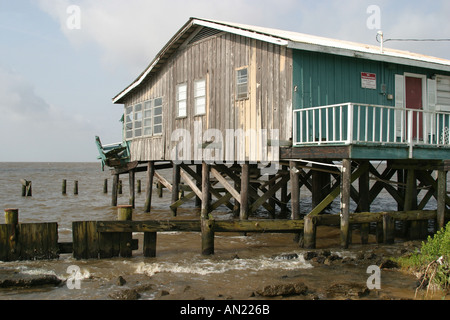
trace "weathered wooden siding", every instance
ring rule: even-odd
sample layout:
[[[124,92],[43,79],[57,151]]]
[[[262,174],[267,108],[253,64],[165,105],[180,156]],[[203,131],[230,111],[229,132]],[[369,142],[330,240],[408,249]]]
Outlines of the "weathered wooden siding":
[[[175,143],[171,141],[172,132],[177,129],[187,129],[194,140],[194,122],[201,121],[203,133],[208,129],[217,129],[222,133],[224,141],[227,129],[241,129],[245,131],[251,129],[279,129],[279,140],[288,140],[292,136],[292,51],[284,47],[228,33],[222,33],[182,47],[162,66],[158,72],[132,93],[126,101],[125,107],[156,98],[163,97],[163,135],[158,137],[135,138],[131,144],[131,161],[171,160],[171,153]],[[193,81],[206,78],[206,115],[194,116]],[[248,66],[249,76],[249,98],[244,100],[235,100],[236,84],[236,68]],[[187,117],[176,118],[176,86],[181,83],[188,83]],[[235,159],[259,160],[259,146],[247,145],[245,155],[236,150]],[[199,142],[191,140],[191,160],[200,160],[197,155]]]

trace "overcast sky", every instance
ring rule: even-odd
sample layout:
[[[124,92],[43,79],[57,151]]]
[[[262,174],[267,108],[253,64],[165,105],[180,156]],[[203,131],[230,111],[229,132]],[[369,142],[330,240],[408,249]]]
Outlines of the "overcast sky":
[[[366,12],[371,4],[380,7],[381,26],[386,38],[450,38],[450,0],[375,1],[347,0],[176,0],[155,1],[151,0],[0,0],[0,136],[1,140],[0,161],[41,161],[46,162],[69,161],[96,161],[98,153],[94,141],[95,135],[99,135],[105,144],[121,141],[121,128],[119,120],[123,111],[121,105],[113,105],[111,99],[138,76],[170,38],[192,17],[215,19],[281,29],[377,45],[375,38],[377,30],[368,28],[367,21],[374,22],[372,13]],[[386,46],[450,59],[450,42],[387,42]],[[68,10],[73,4],[79,7],[80,24],[77,30],[76,11]]]

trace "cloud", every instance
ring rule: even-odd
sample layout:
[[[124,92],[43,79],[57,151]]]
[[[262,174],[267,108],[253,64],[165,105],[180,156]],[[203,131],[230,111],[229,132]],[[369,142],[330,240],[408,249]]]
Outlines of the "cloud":
[[[16,161],[20,159],[24,161],[60,161],[73,159],[74,161],[90,159],[95,162],[94,154],[86,155],[79,154],[76,150],[86,149],[86,141],[92,142],[92,147],[95,147],[94,142],[93,126],[81,115],[66,113],[62,107],[51,105],[36,93],[32,84],[21,75],[12,70],[0,66],[0,115],[0,136],[2,140],[2,148],[0,152],[0,161]]]

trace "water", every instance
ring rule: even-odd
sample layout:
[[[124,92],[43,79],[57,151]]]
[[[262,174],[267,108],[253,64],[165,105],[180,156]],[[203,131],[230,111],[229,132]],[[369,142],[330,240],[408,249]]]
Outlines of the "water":
[[[354,264],[335,266],[319,267],[304,259],[305,250],[298,247],[291,234],[217,234],[215,242],[215,256],[206,257],[201,255],[201,239],[199,233],[158,232],[157,258],[144,258],[141,246],[130,259],[117,258],[102,260],[77,261],[69,254],[62,254],[58,260],[42,261],[0,262],[0,274],[45,274],[54,275],[63,280],[72,281],[72,274],[66,269],[74,264],[80,271],[80,289],[71,289],[65,284],[55,287],[20,289],[0,289],[0,299],[48,299],[52,300],[101,299],[111,299],[111,294],[127,288],[139,290],[142,299],[261,299],[253,293],[268,284],[301,280],[311,288],[319,298],[326,298],[326,294],[322,289],[334,282],[344,281],[365,284],[368,277],[365,266]],[[98,163],[0,163],[0,208],[19,208],[19,222],[24,223],[57,222],[59,229],[59,242],[72,242],[72,221],[97,220],[116,220],[117,210],[111,206],[111,176],[109,171],[102,172]],[[401,244],[380,247],[374,243],[364,247],[353,245],[347,250],[339,249],[339,231],[335,228],[322,228],[318,233],[318,246],[331,248],[332,253],[345,257],[355,257],[358,251],[372,249],[387,255],[394,254]],[[171,195],[165,188],[163,198],[159,198],[154,189],[151,214],[143,212],[145,200],[145,173],[140,173],[135,177],[142,180],[142,193],[136,193],[136,208],[133,213],[133,220],[172,219],[168,207]],[[383,271],[383,294],[397,298],[414,298],[415,277],[394,271]],[[199,213],[192,200],[179,208],[177,219],[198,219]],[[20,179],[32,180],[32,197],[22,197]],[[122,176],[124,185],[123,192],[118,199],[119,204],[128,204],[128,182],[126,176]],[[225,206],[214,212],[215,219],[228,219],[232,216]],[[302,201],[306,210],[311,197],[302,191]],[[103,194],[103,179],[109,179],[109,194]],[[67,179],[67,195],[61,195],[62,179]],[[142,245],[143,233],[137,233],[133,235]],[[73,194],[74,180],[78,181],[78,195]],[[117,284],[120,275],[127,281],[124,285]],[[380,298],[379,293],[370,295],[370,299]],[[170,181],[170,170],[166,175]],[[380,206],[382,201],[373,205]],[[264,211],[258,214],[264,216]]]

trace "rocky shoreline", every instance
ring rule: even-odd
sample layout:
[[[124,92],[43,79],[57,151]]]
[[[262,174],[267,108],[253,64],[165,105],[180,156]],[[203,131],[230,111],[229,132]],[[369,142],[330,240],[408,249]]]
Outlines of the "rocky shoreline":
[[[360,280],[351,281],[342,274],[351,274],[356,271],[360,273],[369,266],[377,266],[382,270],[388,270],[394,278],[405,274],[390,257],[397,257],[412,253],[420,247],[420,242],[415,242],[407,242],[390,247],[389,255],[386,251],[386,246],[373,246],[355,249],[348,255],[343,256],[336,251],[326,249],[306,250],[301,253],[301,258],[297,253],[278,255],[271,258],[287,260],[303,259],[313,267],[307,271],[287,272],[283,274],[270,274],[263,283],[256,283],[250,288],[238,288],[232,293],[221,292],[219,287],[215,296],[204,296],[201,289],[197,288],[195,283],[187,284],[177,290],[166,290],[157,279],[157,275],[151,277],[133,274],[118,276],[98,285],[112,289],[104,299],[123,300],[132,300],[145,299],[160,300],[276,300],[284,299],[293,300],[357,300],[361,299],[382,300],[390,300],[413,299],[415,290],[420,284],[419,278],[409,278],[408,295],[387,294],[379,290],[369,290],[366,283]],[[16,272],[0,274],[0,288],[7,288],[15,290],[22,288],[34,288],[51,287],[60,288],[65,285],[65,281],[52,275],[33,275]],[[333,279],[333,281],[325,281],[315,274],[326,274],[326,279]],[[236,254],[229,259],[240,259]],[[93,283],[97,279],[91,279]]]

